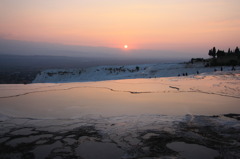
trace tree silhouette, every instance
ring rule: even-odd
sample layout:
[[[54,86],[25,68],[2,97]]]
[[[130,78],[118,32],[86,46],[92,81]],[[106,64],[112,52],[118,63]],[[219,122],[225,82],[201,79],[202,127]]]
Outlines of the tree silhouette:
[[[213,57],[210,61],[209,65],[213,66],[217,66],[232,65],[230,66],[240,65],[240,50],[238,46],[234,49],[236,50],[231,50],[231,48],[230,47],[226,53],[224,50],[219,50],[218,48],[217,52],[215,47],[213,47],[213,49],[210,49],[208,55]]]
[[[216,58],[216,48],[214,46],[213,49],[209,50],[209,51],[208,55],[214,57],[212,58]]]
[[[228,50],[228,54],[232,53],[231,52],[230,47]]]
[[[236,53],[240,53],[240,51],[238,47],[236,47],[235,52]]]
[[[213,54],[216,54],[216,49],[217,48],[213,47]]]
[[[217,58],[220,57],[226,56],[225,55],[225,54],[224,50],[218,50],[217,53]]]

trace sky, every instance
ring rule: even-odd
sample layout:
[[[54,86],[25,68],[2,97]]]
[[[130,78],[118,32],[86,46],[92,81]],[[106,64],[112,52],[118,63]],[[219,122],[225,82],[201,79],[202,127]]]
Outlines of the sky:
[[[227,50],[229,48],[235,49],[236,46],[240,46],[240,13],[239,8],[240,4],[240,0],[118,0],[29,0],[0,0],[0,39],[6,39],[33,42],[54,43],[66,45],[74,45],[94,47],[119,48],[124,50],[124,45],[128,45],[128,50],[168,50],[174,52],[188,52],[193,55],[201,53],[206,55],[208,50],[214,46],[218,48]]]

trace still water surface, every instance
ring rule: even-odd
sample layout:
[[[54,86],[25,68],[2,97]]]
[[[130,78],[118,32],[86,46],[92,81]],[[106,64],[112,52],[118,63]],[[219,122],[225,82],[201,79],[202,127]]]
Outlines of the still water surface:
[[[146,79],[139,79],[137,80],[124,80],[99,82],[77,83],[55,84],[42,84],[20,85],[2,85],[1,88],[0,109],[3,114],[22,117],[57,118],[81,117],[87,115],[111,116],[126,115],[156,114],[173,115],[198,114],[203,115],[209,115],[231,113],[240,113],[239,105],[240,99],[219,95],[194,92],[180,91],[172,87],[182,86],[180,82],[168,82],[157,79],[148,80]],[[187,81],[190,88],[191,86],[191,81]]]

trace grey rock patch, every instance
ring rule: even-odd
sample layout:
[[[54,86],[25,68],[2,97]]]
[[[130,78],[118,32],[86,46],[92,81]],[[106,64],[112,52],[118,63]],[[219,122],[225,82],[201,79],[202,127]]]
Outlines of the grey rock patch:
[[[22,128],[24,129],[19,129],[12,132],[9,134],[16,135],[32,135],[38,133],[32,130],[34,129],[30,128]]]
[[[39,144],[44,144],[48,142],[48,140],[40,140],[35,143],[38,144],[41,145]]]
[[[76,136],[74,135],[69,135],[66,137],[70,138],[74,138]]]
[[[7,141],[7,145],[14,146],[14,147],[22,143],[31,143],[42,138],[49,138],[53,136],[50,134],[46,134],[44,135],[40,135],[34,136],[24,137],[13,139],[8,142]]]
[[[66,138],[62,140],[64,141],[69,145],[71,145],[77,142],[77,140],[70,138]]]
[[[149,133],[145,134],[142,138],[146,140],[153,136],[158,136],[158,134],[154,133]]]
[[[58,136],[54,137],[55,140],[59,140],[63,138],[62,136]]]
[[[8,137],[2,137],[4,138],[0,138],[0,143],[2,143],[8,140],[10,138]]]
[[[48,157],[48,156],[54,149],[62,146],[62,143],[58,141],[50,145],[45,145],[39,146],[31,152],[35,153],[34,154],[35,156],[35,159],[40,159]]]

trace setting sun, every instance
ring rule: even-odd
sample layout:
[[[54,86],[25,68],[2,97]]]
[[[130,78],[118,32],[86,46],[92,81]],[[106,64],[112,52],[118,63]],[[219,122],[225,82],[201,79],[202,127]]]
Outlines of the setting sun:
[[[128,45],[124,45],[124,48],[127,49],[128,47]]]

